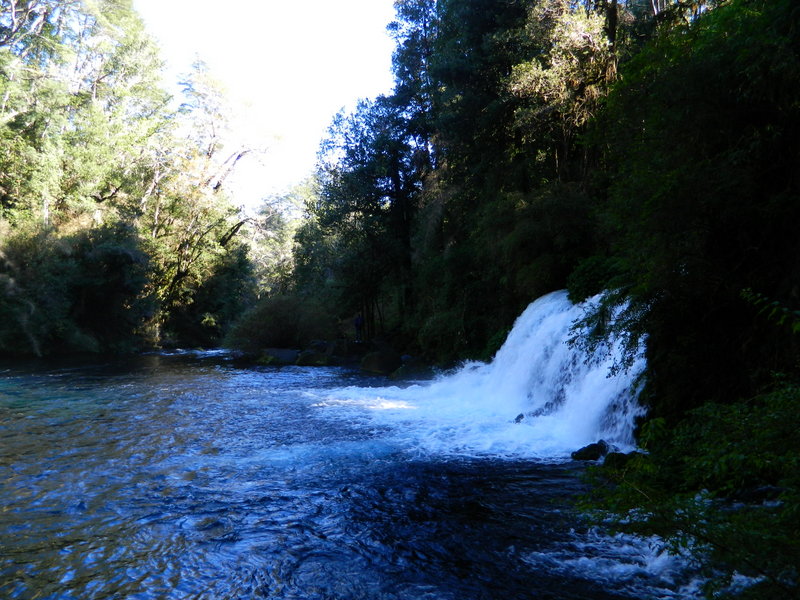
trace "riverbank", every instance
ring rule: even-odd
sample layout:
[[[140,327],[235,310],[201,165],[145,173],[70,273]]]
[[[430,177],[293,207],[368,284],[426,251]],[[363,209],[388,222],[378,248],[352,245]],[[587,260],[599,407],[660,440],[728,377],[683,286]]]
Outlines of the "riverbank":
[[[340,366],[357,367],[367,373],[399,379],[411,377],[431,377],[434,372],[434,367],[417,357],[401,353],[384,340],[357,341],[342,338],[331,341],[314,340],[303,349],[281,348],[266,348],[253,352],[238,352],[237,357],[242,363],[266,366]]]

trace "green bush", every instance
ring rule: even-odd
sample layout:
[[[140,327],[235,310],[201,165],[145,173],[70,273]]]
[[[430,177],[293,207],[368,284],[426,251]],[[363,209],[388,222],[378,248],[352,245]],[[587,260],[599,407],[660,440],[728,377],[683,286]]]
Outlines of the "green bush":
[[[34,226],[6,230],[0,251],[0,353],[11,355],[42,355],[67,352],[125,352],[140,348],[143,343],[143,329],[155,310],[154,300],[146,293],[148,281],[148,259],[140,249],[138,235],[126,225],[117,224],[64,234]]]
[[[314,300],[288,295],[283,295],[265,298],[235,323],[222,343],[226,347],[250,353],[256,353],[267,347],[288,348],[297,348],[305,346],[314,339],[330,340],[340,336],[337,322],[331,312]]]
[[[708,403],[694,410],[674,428],[669,429],[663,419],[652,420],[643,428],[641,441],[648,452],[634,455],[631,459],[596,468],[591,475],[595,484],[584,505],[594,516],[620,530],[645,536],[660,535],[674,551],[690,550],[708,578],[705,591],[710,598],[734,597],[767,599],[800,597],[800,431],[797,425],[797,408],[800,403],[800,384],[780,380],[774,390],[751,399],[730,404]],[[731,586],[737,574],[752,578],[745,588]]]
[[[250,308],[255,304],[256,292],[255,270],[245,245],[237,244],[216,258],[210,273],[197,287],[191,297],[191,301],[171,307],[164,324],[164,330],[167,338],[178,344],[196,347],[214,347],[219,345],[235,322]]]

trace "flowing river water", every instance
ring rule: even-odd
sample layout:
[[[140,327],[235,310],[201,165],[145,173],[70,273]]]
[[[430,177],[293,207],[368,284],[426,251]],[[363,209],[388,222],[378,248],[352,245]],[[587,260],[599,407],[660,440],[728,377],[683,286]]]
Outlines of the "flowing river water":
[[[473,364],[435,380],[397,385],[344,368],[240,367],[223,352],[191,352],[146,355],[120,362],[0,364],[0,599],[392,599],[403,600],[688,598],[697,590],[684,564],[661,550],[656,543],[609,535],[587,526],[572,509],[584,466],[569,459],[569,451],[602,437],[623,449],[632,447],[631,426],[638,411],[631,385],[641,364],[623,377],[607,377],[615,349],[587,361],[564,342],[577,311],[560,293],[538,300],[518,321],[505,346],[490,365]]]

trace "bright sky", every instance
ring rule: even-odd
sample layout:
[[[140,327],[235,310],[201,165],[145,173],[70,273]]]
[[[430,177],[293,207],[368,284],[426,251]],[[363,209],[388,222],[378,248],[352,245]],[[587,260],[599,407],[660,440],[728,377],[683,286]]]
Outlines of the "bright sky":
[[[208,64],[213,75],[227,87],[228,97],[237,108],[235,130],[241,142],[269,149],[261,158],[246,158],[241,161],[233,191],[236,203],[251,207],[270,194],[284,191],[313,172],[318,146],[336,112],[343,107],[353,108],[358,98],[371,98],[392,90],[391,61],[393,43],[385,27],[394,17],[393,0],[239,0],[233,3],[214,0],[134,0],[134,5],[162,50],[162,56],[168,63],[167,81],[176,81],[179,75],[187,72],[197,56]]]

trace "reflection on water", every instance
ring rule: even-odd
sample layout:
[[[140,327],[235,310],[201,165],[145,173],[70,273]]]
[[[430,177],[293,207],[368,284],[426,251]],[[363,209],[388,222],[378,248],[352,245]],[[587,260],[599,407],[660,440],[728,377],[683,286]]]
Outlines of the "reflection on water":
[[[318,402],[328,389],[377,383],[339,369],[237,369],[221,355],[143,356],[125,364],[0,366],[0,598],[272,598],[323,599],[618,598],[683,596],[672,566],[652,573],[641,553],[627,562],[582,531],[565,506],[579,487],[574,465],[500,459],[423,456],[403,446],[387,425],[354,415],[336,419]],[[603,573],[586,571],[579,563],[586,555],[617,561]],[[565,566],[574,558],[576,568],[553,568],[554,556]],[[624,576],[613,577],[615,563]]]

